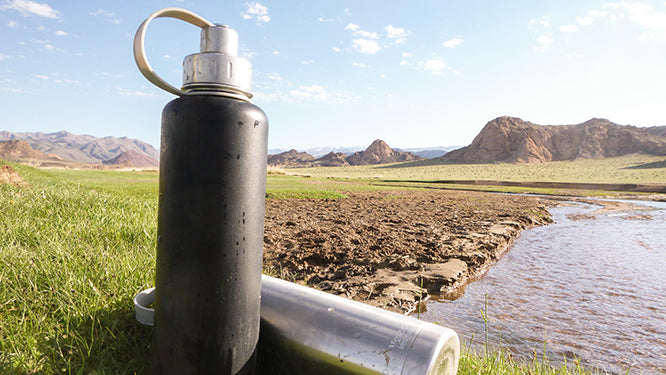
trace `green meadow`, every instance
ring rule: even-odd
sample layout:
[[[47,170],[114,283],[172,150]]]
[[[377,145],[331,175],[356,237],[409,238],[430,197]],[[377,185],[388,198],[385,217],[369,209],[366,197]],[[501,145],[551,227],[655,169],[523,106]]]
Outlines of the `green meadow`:
[[[115,171],[39,169],[10,163],[25,181],[24,186],[0,185],[0,374],[150,374],[152,329],[141,325],[134,320],[132,301],[134,294],[154,284],[158,177],[155,171]],[[379,179],[503,179],[544,179],[552,168],[554,179],[565,181],[585,180],[611,182],[637,181],[664,184],[666,180],[663,158],[629,158],[598,162],[581,161],[574,167],[565,163],[548,166],[481,165],[477,166],[420,166],[409,168],[401,166],[308,169],[290,171],[311,177],[283,175],[278,172],[268,176],[267,199],[303,198],[314,199],[343,199],[350,191],[376,189],[406,189],[379,183]],[[552,368],[543,360],[525,364],[516,363],[501,348],[479,355],[464,349],[459,374],[554,374],[587,373],[575,366]]]
[[[524,182],[561,182],[614,183],[647,183],[666,184],[666,159],[662,156],[631,155],[619,157],[598,159],[583,159],[572,161],[561,161],[537,164],[454,164],[438,165],[429,160],[419,162],[384,165],[358,166],[327,168],[320,167],[291,169],[289,172],[320,178],[331,178],[422,181],[437,180],[490,180]]]

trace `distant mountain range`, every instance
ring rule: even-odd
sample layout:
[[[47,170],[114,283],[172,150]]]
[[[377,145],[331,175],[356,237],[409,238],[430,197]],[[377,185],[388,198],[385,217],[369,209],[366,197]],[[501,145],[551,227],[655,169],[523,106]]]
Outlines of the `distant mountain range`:
[[[40,165],[59,166],[76,167],[75,163],[82,163],[81,167],[86,167],[86,163],[101,167],[102,165],[144,168],[155,168],[158,164],[159,153],[154,147],[147,143],[136,139],[109,137],[98,138],[90,135],[77,135],[64,131],[52,133],[34,132],[13,133],[6,131],[0,131],[0,142],[5,142],[4,152],[0,154],[1,158],[18,161],[29,161],[33,164]],[[32,150],[42,153],[32,153],[25,148],[26,144]],[[14,141],[7,144],[6,141]]]
[[[488,122],[470,145],[461,148],[447,147],[395,150],[379,139],[365,149],[361,147],[323,147],[311,149],[311,152],[292,150],[284,151],[272,150],[267,157],[268,164],[285,167],[369,165],[414,161],[420,164],[419,160],[428,158],[427,164],[476,163],[537,163],[584,158],[601,158],[631,154],[666,155],[666,126],[659,126],[643,128],[627,125],[619,125],[605,119],[594,118],[583,123],[574,125],[538,125],[515,117],[503,116]],[[152,145],[136,139],[108,137],[99,138],[88,135],[75,135],[65,131],[50,133],[36,132],[14,133],[0,130],[0,158],[41,166],[91,168],[157,168],[159,153]]]
[[[598,158],[620,156],[630,154],[666,155],[666,126],[643,128],[626,125],[619,125],[605,119],[594,118],[583,123],[575,125],[538,125],[518,118],[505,116],[489,121],[469,146],[452,151],[436,160],[445,163],[539,163],[552,161],[573,160],[579,158]]]
[[[423,158],[410,152],[401,151],[397,151],[388,146],[384,141],[377,139],[369,147],[362,151],[357,151],[349,155],[341,152],[331,152],[318,158],[306,152],[300,152],[292,150],[273,155],[268,156],[268,165],[294,168],[301,167],[326,166],[340,166],[381,164],[421,160]]]

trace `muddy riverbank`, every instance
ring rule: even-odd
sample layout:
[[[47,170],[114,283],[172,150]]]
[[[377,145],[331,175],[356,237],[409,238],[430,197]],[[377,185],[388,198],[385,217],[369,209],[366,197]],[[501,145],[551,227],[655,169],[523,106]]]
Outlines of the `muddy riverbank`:
[[[399,191],[350,192],[346,199],[328,200],[267,200],[264,245],[264,269],[275,276],[398,312],[407,313],[414,310],[419,302],[427,300],[429,294],[452,293],[469,280],[482,274],[511,244],[523,229],[551,223],[548,207],[554,205],[553,201],[535,197],[474,192],[405,190]]]

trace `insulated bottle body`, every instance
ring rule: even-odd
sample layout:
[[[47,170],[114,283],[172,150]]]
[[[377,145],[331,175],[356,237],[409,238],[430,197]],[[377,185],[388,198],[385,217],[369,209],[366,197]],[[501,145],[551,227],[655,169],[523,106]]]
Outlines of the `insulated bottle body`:
[[[155,348],[159,372],[181,374],[198,372],[232,374],[253,374],[259,330],[267,149],[268,121],[262,109],[246,101],[214,95],[191,95],[172,100],[163,110],[160,167],[155,316]]]

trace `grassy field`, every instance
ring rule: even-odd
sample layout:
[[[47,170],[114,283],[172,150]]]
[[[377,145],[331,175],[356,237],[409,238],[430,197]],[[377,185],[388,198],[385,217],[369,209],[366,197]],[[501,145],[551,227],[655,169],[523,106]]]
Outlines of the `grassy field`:
[[[538,164],[474,164],[430,165],[431,161],[413,163],[373,166],[331,167],[306,168],[292,169],[287,172],[319,178],[343,178],[348,179],[365,178],[389,180],[490,180],[528,182],[578,182],[601,183],[647,183],[666,184],[666,158],[656,156],[631,155],[621,157],[601,159],[583,159],[574,161],[554,162]]]
[[[116,374],[149,373],[151,364],[150,352],[152,329],[138,324],[134,319],[131,300],[136,293],[154,284],[156,220],[157,212],[157,172],[143,172],[46,170],[11,164],[26,182],[27,186],[0,185],[0,374]],[[388,186],[373,186],[367,181],[338,181],[325,179],[270,175],[267,196],[271,198],[306,197],[311,198],[344,198],[345,192],[370,189],[396,189]],[[551,368],[542,362],[524,365],[517,364],[501,351],[481,357],[466,351],[462,356],[460,374],[562,374],[579,372]]]

